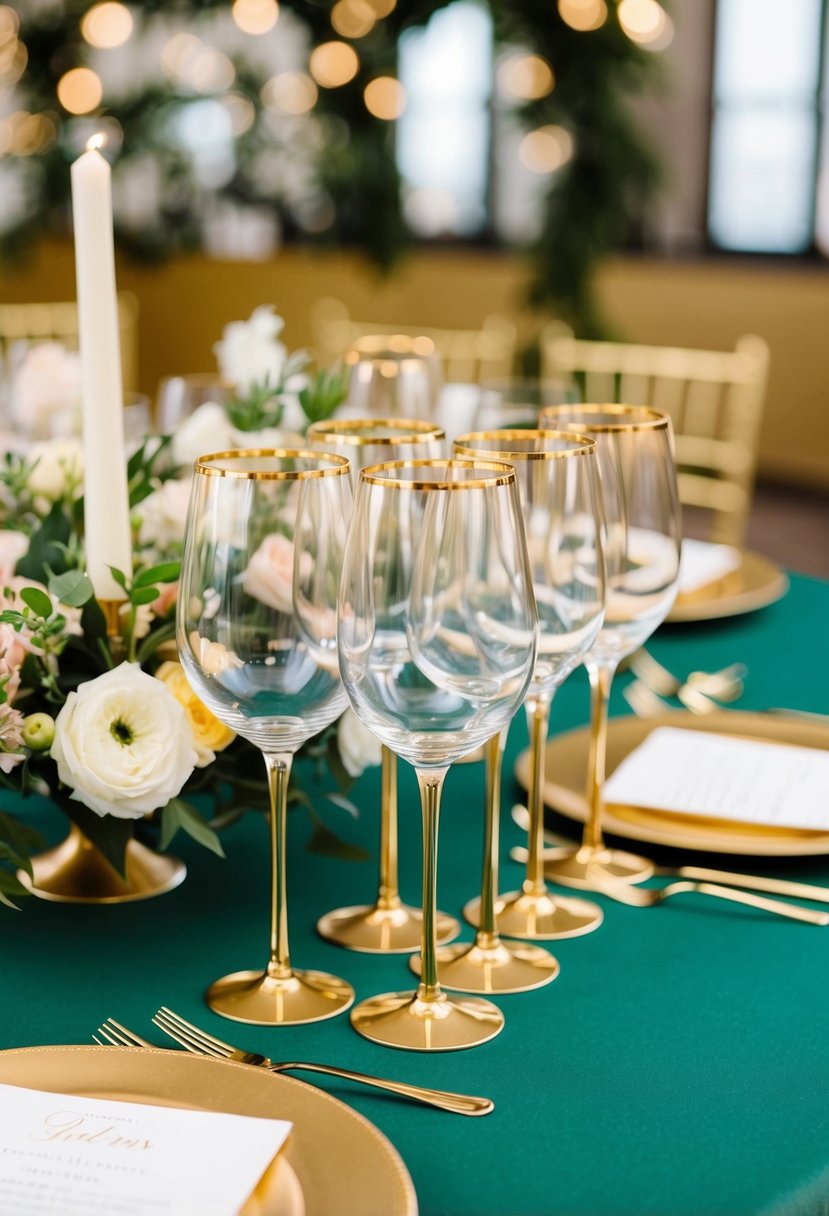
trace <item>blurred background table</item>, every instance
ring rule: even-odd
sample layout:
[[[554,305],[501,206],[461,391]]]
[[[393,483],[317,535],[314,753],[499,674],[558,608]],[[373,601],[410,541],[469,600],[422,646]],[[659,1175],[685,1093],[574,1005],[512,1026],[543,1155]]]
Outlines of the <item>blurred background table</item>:
[[[225,834],[226,862],[181,842],[190,872],[184,885],[161,899],[106,908],[27,902],[23,912],[0,917],[3,994],[0,1004],[0,1047],[88,1041],[107,1014],[154,1039],[150,1016],[165,1003],[222,1037],[280,1058],[308,1058],[493,1097],[497,1111],[485,1120],[463,1120],[326,1079],[325,1087],[366,1115],[393,1140],[412,1173],[423,1216],[702,1216],[823,1213],[829,1206],[829,1153],[824,1126],[829,1077],[829,1006],[825,999],[829,933],[691,895],[649,912],[605,901],[605,924],[593,935],[552,944],[563,971],[549,987],[499,1000],[508,1021],[500,1037],[474,1051],[427,1056],[385,1050],[355,1036],[345,1016],[312,1026],[273,1031],[226,1022],[208,1012],[200,995],[212,977],[240,964],[260,965],[261,936],[267,916],[268,860],[265,823],[252,814]],[[761,612],[704,626],[665,626],[651,643],[654,656],[678,672],[743,660],[749,669],[741,710],[779,706],[827,712],[829,584],[795,575],[787,597]],[[289,821],[291,938],[297,964],[339,971],[354,983],[359,998],[410,985],[404,958],[348,954],[318,939],[312,926],[331,907],[373,897],[375,863],[356,864],[306,853],[310,827],[301,809]],[[475,764],[455,768],[446,784],[439,867],[439,905],[454,914],[479,886],[483,769]],[[419,819],[414,778],[401,769],[401,873],[404,898],[417,899],[419,890]],[[371,769],[354,792],[362,817],[339,828],[369,849],[376,849],[379,776]],[[774,861],[742,858],[742,868],[829,884],[829,857]],[[587,683],[580,671],[562,690],[553,710],[554,733],[587,723]],[[523,723],[516,720],[509,740],[505,774],[527,742]],[[503,856],[522,835],[505,814]],[[515,886],[522,871],[505,859],[501,887]],[[33,807],[32,820],[60,832],[57,818]],[[520,794],[510,775],[505,782],[504,807]],[[627,712],[620,678],[613,711]],[[740,864],[707,854],[703,864]]]

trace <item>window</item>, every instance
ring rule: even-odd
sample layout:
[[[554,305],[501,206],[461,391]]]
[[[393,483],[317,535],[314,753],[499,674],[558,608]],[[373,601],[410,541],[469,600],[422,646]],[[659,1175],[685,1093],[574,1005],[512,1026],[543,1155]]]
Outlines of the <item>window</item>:
[[[822,46],[825,0],[719,0],[717,7],[709,200],[709,231],[714,243],[728,250],[793,254],[808,252],[816,242],[829,252],[829,191],[818,191],[821,161],[829,170],[829,137],[824,136],[824,147],[819,149],[819,132],[827,98],[821,83],[825,53]]]

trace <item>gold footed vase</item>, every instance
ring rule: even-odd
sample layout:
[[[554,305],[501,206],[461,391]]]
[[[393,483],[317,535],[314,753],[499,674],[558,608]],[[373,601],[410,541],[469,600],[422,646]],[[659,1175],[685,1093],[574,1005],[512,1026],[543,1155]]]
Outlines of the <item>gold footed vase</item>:
[[[68,836],[57,846],[32,858],[33,877],[20,870],[17,877],[37,897],[54,902],[100,904],[116,904],[146,899],[166,893],[179,885],[186,877],[186,868],[182,860],[157,853],[135,840],[129,841],[126,851],[125,875],[121,875],[79,829],[72,823]]]

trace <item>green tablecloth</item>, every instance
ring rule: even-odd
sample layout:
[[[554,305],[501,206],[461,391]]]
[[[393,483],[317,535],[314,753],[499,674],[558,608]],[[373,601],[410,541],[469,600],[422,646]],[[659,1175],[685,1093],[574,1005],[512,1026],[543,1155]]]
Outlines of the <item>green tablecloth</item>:
[[[223,1036],[273,1056],[318,1059],[439,1086],[491,1095],[497,1110],[487,1118],[469,1121],[335,1082],[323,1084],[370,1118],[394,1142],[412,1173],[423,1216],[723,1216],[829,1212],[829,932],[691,896],[647,912],[605,902],[605,925],[589,936],[553,944],[562,975],[546,989],[501,999],[507,1027],[495,1041],[474,1050],[431,1056],[387,1050],[358,1038],[344,1016],[313,1026],[275,1030],[239,1026],[211,1015],[200,996],[208,981],[228,971],[264,963],[267,934],[268,848],[264,822],[252,815],[226,833],[227,862],[183,843],[190,874],[182,888],[151,902],[111,907],[68,906],[28,901],[22,914],[0,914],[0,1047],[85,1041],[108,1014],[153,1038],[149,1017],[164,1002]],[[664,627],[650,645],[654,655],[679,672],[742,660],[750,668],[740,709],[780,706],[829,711],[829,585],[796,576],[784,601],[750,616],[693,627]],[[355,984],[358,998],[410,986],[405,960],[347,953],[318,939],[313,929],[319,913],[374,897],[375,865],[344,862],[307,854],[308,820],[298,811],[289,819],[291,944],[295,963],[339,972]],[[438,877],[440,906],[456,914],[479,885],[483,766],[458,767],[446,781]],[[401,766],[401,873],[404,895],[416,901],[419,893],[419,819],[413,775]],[[362,819],[339,828],[376,852],[378,777],[374,770],[356,788]],[[552,712],[554,732],[587,722],[587,684],[580,672],[562,689]],[[829,858],[749,867],[829,883]],[[511,732],[505,771],[505,806],[515,792],[510,773],[527,733],[519,720]],[[518,865],[503,861],[502,889],[515,888],[522,876]],[[521,835],[511,822],[504,822],[504,853]],[[616,688],[614,712],[628,708]]]

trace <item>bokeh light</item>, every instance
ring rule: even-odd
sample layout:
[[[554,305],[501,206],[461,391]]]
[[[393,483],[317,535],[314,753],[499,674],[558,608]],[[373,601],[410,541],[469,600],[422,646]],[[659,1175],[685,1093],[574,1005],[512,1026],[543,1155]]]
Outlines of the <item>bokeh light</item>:
[[[233,19],[238,28],[244,32],[253,35],[261,35],[270,31],[277,23],[279,16],[279,8],[277,0],[234,0],[231,11]]]
[[[549,125],[529,132],[523,137],[519,149],[519,156],[522,163],[532,171],[541,174],[550,174],[560,168],[571,158],[573,151],[573,141],[571,135],[562,127],[555,125]]]
[[[656,51],[664,49],[671,42],[674,32],[673,24],[668,14],[656,0],[621,0],[617,13],[620,25],[627,36],[645,49]]]
[[[285,114],[298,115],[306,113],[314,107],[318,98],[317,86],[309,76],[301,72],[283,72],[272,78],[262,87],[261,94],[263,102],[268,108],[279,111]]]
[[[339,0],[332,9],[330,18],[332,26],[341,36],[354,39],[363,37],[370,32],[376,21],[376,14],[368,0]]]
[[[15,10],[7,6],[0,6],[0,46],[16,39],[19,28],[19,17]]]
[[[390,15],[396,7],[397,0],[366,0],[376,19],[381,19]]]
[[[558,10],[563,21],[572,28],[581,31],[588,31],[600,28],[607,21],[608,12],[605,0],[558,0]]]
[[[230,117],[232,130],[235,136],[240,136],[251,128],[255,120],[256,113],[254,105],[249,98],[240,93],[229,93],[221,99],[221,103]]]
[[[406,91],[399,81],[392,77],[382,76],[370,81],[364,91],[364,100],[367,108],[374,117],[387,121],[395,120],[403,113],[406,103]]]
[[[359,69],[359,57],[353,47],[342,41],[329,41],[314,48],[309,59],[309,71],[320,87],[333,88],[340,87],[353,79]]]
[[[515,53],[502,60],[496,72],[496,80],[499,91],[506,96],[523,100],[535,100],[545,97],[553,90],[555,83],[554,73],[546,59],[534,54]]]
[[[58,99],[63,108],[73,114],[86,114],[96,109],[101,103],[103,92],[102,83],[99,76],[90,68],[80,67],[67,72],[58,80],[57,91]]]
[[[107,0],[90,8],[81,21],[81,34],[91,46],[101,49],[110,49],[121,45],[128,40],[132,33],[134,24],[131,12],[125,5],[114,0]]]

